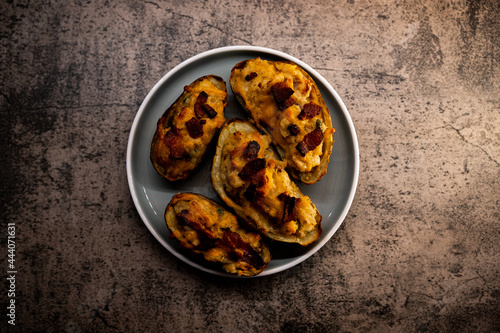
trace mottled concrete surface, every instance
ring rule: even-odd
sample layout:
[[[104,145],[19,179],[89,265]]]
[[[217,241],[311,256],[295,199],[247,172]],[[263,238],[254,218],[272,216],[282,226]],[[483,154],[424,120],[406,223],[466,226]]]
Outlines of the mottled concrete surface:
[[[7,222],[16,223],[16,328],[19,332],[147,332],[491,332],[500,331],[500,256],[499,251],[500,149],[500,3],[494,0],[428,1],[411,0],[275,1],[48,1],[1,1],[0,19],[1,193],[1,277],[7,278]],[[141,102],[156,82],[174,66],[200,52],[227,45],[258,45],[284,51],[310,64],[334,86],[349,110],[357,130],[361,161],[359,185],[350,213],[332,240],[306,262],[281,273],[252,280],[228,280],[204,274],[176,259],[160,245],[143,224],[130,198],[125,169],[126,148],[130,127]],[[7,325],[7,290],[2,287],[2,332]]]

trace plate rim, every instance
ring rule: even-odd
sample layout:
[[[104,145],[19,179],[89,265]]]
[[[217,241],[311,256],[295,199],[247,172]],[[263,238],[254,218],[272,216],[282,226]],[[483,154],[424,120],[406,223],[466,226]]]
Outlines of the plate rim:
[[[343,223],[349,211],[355,196],[358,184],[360,163],[359,152],[359,145],[353,121],[343,101],[329,82],[313,68],[304,62],[284,52],[265,47],[257,46],[236,45],[216,48],[199,53],[181,62],[170,70],[153,86],[144,99],[135,115],[130,131],[128,141],[126,153],[126,168],[129,190],[136,209],[140,216],[142,221],[160,244],[178,259],[202,271],[221,276],[237,278],[248,278],[263,277],[278,273],[291,268],[306,260],[321,249],[332,237]],[[319,80],[333,96],[340,109],[351,133],[351,139],[353,146],[354,167],[353,174],[353,179],[347,200],[340,215],[332,229],[327,233],[321,241],[312,244],[311,249],[302,255],[281,266],[270,269],[266,269],[258,275],[247,277],[242,277],[221,271],[217,271],[203,266],[187,258],[171,247],[157,232],[153,227],[142,208],[137,195],[137,189],[133,180],[132,167],[132,151],[140,119],[151,99],[164,83],[178,72],[198,60],[218,54],[239,51],[259,52],[283,58],[296,63],[305,70],[313,75],[315,80]]]

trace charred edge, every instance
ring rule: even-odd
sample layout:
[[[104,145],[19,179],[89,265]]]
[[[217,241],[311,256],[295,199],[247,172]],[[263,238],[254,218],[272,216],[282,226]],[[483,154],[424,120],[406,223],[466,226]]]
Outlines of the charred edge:
[[[235,65],[233,69],[242,69],[246,66],[247,60],[246,60],[244,61],[243,61]]]

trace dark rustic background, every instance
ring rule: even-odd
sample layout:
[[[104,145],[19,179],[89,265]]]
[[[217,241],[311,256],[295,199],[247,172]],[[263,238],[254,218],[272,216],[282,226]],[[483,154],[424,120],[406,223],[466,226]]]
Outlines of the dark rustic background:
[[[17,223],[17,331],[32,332],[147,332],[489,332],[500,331],[499,225],[500,184],[500,2],[494,0],[426,1],[349,0],[335,1],[155,1],[4,1],[0,3],[1,208],[2,220],[1,277],[6,278],[6,222]],[[278,274],[250,280],[224,279],[202,273],[176,259],[155,240],[138,216],[129,193],[125,165],[127,137],[136,112],[150,89],[174,66],[200,52],[228,45],[257,45],[281,50],[308,63],[329,81],[343,99],[353,119],[360,144],[361,169],[356,197],[343,226],[319,252],[298,266]],[[6,309],[2,306],[2,330],[7,326]],[[2,305],[8,299],[2,288]]]

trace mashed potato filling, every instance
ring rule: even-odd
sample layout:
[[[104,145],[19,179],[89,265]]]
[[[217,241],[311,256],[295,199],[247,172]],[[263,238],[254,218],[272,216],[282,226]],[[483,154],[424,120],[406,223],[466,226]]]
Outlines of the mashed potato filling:
[[[178,110],[171,122],[165,123],[165,117],[160,118],[157,125],[158,140],[155,149],[157,167],[161,173],[172,179],[181,178],[192,170],[200,161],[204,155],[208,145],[225,120],[224,111],[227,95],[225,91],[221,90],[207,79],[198,82],[193,86],[186,86],[177,106]],[[196,112],[197,104],[202,96],[205,101],[197,107],[202,111]]]
[[[323,153],[323,138],[332,135],[334,130],[330,128],[322,127],[322,134],[318,144],[305,150],[301,150],[296,147],[303,142],[306,136],[320,125],[322,121],[321,107],[317,109],[322,103],[319,96],[312,88],[314,83],[299,70],[297,65],[284,62],[272,62],[256,58],[245,62],[242,68],[234,68],[230,83],[234,93],[241,97],[244,108],[250,112],[256,124],[266,128],[283,151],[291,167],[301,172],[309,172],[320,164]],[[315,106],[314,112],[302,112],[311,105]]]
[[[305,196],[298,198],[293,197],[292,181],[285,170],[286,162],[274,159],[274,154],[270,147],[271,139],[268,135],[263,136],[256,132],[248,133],[237,132],[231,134],[224,147],[221,169],[222,181],[228,194],[246,211],[252,211],[251,207],[257,208],[261,212],[268,216],[274,227],[281,233],[285,235],[293,235],[301,237],[314,230],[317,225],[316,217],[317,211],[309,197]]]
[[[171,238],[177,239],[180,246],[195,253],[202,254],[206,260],[213,262],[221,262],[225,271],[231,273],[251,275],[258,273],[270,258],[261,258],[257,251],[262,248],[261,237],[258,233],[246,231],[240,227],[236,217],[221,207],[215,205],[211,202],[190,194],[180,194],[177,196],[184,196],[183,200],[177,200],[173,206],[176,220],[175,224],[170,223]]]

